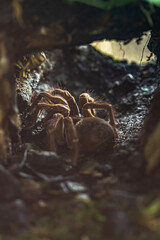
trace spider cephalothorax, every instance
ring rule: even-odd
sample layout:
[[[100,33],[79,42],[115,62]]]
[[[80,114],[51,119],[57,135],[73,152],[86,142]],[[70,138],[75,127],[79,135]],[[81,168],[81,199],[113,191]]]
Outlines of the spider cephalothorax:
[[[114,140],[117,135],[116,126],[112,105],[108,103],[102,102],[95,102],[93,98],[87,93],[82,93],[79,98],[79,102],[81,109],[81,114],[75,99],[68,91],[60,89],[55,89],[50,92],[41,92],[33,101],[30,107],[30,115],[33,123],[35,122],[39,114],[44,108],[47,112],[43,120],[43,124],[47,134],[48,141],[48,150],[56,152],[57,146],[61,146],[66,145],[69,149],[73,149],[74,153],[73,160],[73,165],[75,166],[79,157],[79,153],[87,155],[95,153],[99,151],[103,151],[113,146]],[[107,109],[109,114],[110,124],[103,119],[99,118],[94,115],[96,113],[96,109]]]

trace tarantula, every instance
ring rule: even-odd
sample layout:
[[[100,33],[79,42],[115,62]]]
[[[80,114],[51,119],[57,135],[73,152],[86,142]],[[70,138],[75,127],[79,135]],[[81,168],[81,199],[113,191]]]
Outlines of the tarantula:
[[[77,104],[74,97],[66,90],[59,89],[55,89],[50,92],[42,92],[37,95],[33,100],[30,107],[29,113],[31,118],[31,122],[35,123],[39,114],[45,109],[47,113],[46,114],[42,121],[47,134],[49,151],[56,151],[57,146],[61,146],[66,145],[68,149],[72,149],[74,152],[72,165],[76,166],[78,161],[79,153],[87,155],[95,153],[99,151],[103,151],[113,146],[114,140],[118,135],[116,129],[116,124],[113,109],[111,104],[102,102],[95,102],[93,98],[87,93],[82,93],[79,97],[79,102],[81,109],[81,114]],[[96,109],[107,109],[109,114],[110,123],[106,122],[105,120],[95,116],[96,112]]]

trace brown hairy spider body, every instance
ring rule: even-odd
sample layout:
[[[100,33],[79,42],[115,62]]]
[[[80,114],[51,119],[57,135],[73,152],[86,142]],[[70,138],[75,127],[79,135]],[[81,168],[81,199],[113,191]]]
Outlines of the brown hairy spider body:
[[[109,148],[113,146],[115,137],[115,134],[111,125],[104,120],[97,117],[91,118],[93,117],[86,117],[78,122],[76,125],[76,129],[79,141],[79,148],[81,153],[86,154],[91,154],[95,152],[99,152],[104,151]]]
[[[104,151],[113,146],[115,138],[118,136],[116,129],[116,125],[112,105],[107,103],[95,102],[93,98],[87,93],[82,93],[79,98],[82,115],[80,113],[79,108],[74,98],[68,91],[60,89],[55,89],[49,93],[45,92],[41,92],[37,97],[35,97],[30,107],[30,112],[31,122],[35,123],[39,114],[45,109],[47,113],[43,120],[43,124],[47,134],[47,146],[50,151],[56,151],[58,146],[62,146],[66,145],[68,149],[72,149],[74,154],[72,163],[75,167],[77,165],[78,157],[82,154],[87,155],[94,154],[101,151]],[[110,124],[103,119],[96,117],[96,109],[105,109],[109,112]]]

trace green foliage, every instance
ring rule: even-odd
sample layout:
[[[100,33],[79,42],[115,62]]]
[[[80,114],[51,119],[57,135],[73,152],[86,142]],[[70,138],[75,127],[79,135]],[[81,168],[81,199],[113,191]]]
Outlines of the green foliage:
[[[148,206],[143,209],[143,211],[142,211],[146,218],[152,219],[156,217],[158,214],[159,216],[160,210],[160,199],[158,198],[156,199],[149,204]]]
[[[128,4],[135,2],[137,2],[140,0],[117,0],[119,1],[115,0],[64,0],[67,2],[71,3],[78,2],[82,3],[98,8],[106,10],[109,10],[115,7],[118,7],[123,5]],[[154,5],[160,6],[160,0],[144,0]]]
[[[159,197],[155,199],[149,204],[149,205],[145,207],[140,211],[140,215],[138,215],[138,220],[141,224],[157,234],[159,237],[160,235],[160,205],[160,201]]]
[[[160,0],[145,0],[148,2],[155,5],[160,6]]]
[[[119,1],[115,0],[65,0],[70,3],[79,2],[84,3],[88,5],[96,7],[102,9],[106,10],[110,10],[112,8],[121,6],[127,4],[139,1],[137,0],[117,0]]]

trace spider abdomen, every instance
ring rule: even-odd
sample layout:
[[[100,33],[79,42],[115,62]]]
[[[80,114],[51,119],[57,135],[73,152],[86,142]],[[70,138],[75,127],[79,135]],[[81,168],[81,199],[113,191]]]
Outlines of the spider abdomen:
[[[115,136],[114,130],[113,129],[111,125],[104,120],[100,118],[96,117],[86,117],[79,121],[76,125],[76,129],[79,141],[79,144],[80,152],[84,154],[88,154],[101,151],[105,151],[113,147]]]

